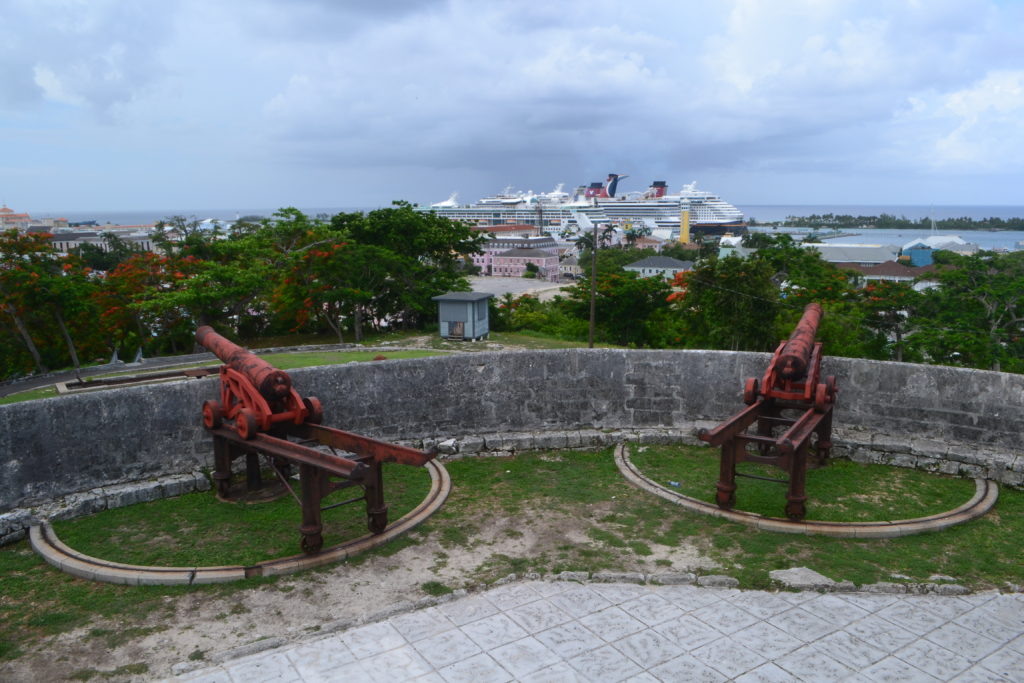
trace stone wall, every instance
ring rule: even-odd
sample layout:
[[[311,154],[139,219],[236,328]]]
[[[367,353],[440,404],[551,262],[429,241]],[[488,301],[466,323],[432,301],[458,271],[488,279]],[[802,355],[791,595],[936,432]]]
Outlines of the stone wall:
[[[710,351],[576,350],[468,354],[305,369],[289,371],[302,394],[319,396],[325,407],[325,424],[376,437],[414,443],[447,441],[447,451],[471,454],[488,450],[509,451],[534,446],[579,447],[621,439],[683,440],[698,426],[710,426],[740,409],[743,379],[762,374],[769,355]],[[212,464],[211,443],[200,425],[199,410],[203,399],[216,397],[216,378],[205,378],[0,406],[0,513],[37,506],[57,498],[109,486],[195,472]],[[824,372],[838,376],[840,391],[835,425],[839,453],[850,457],[995,479],[1017,487],[1023,483],[1024,375],[827,357]]]

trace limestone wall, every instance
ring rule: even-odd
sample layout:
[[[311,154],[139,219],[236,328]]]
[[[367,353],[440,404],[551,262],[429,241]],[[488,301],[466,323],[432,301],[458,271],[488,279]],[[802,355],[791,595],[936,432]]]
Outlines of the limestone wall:
[[[325,407],[325,423],[359,433],[406,442],[447,441],[445,451],[469,454],[485,450],[511,450],[537,446],[580,446],[628,438],[663,440],[684,439],[697,427],[712,424],[739,410],[743,378],[762,375],[767,354],[698,351],[577,350],[480,353],[294,370],[290,372],[302,395],[318,395]],[[39,505],[53,499],[115,485],[195,472],[212,464],[211,444],[200,425],[199,410],[203,399],[216,397],[215,377],[0,406],[0,513]],[[828,358],[824,370],[838,377],[840,392],[835,424],[840,453],[862,460],[873,460],[975,476],[987,476],[1018,487],[1024,480],[1024,376],[953,368]]]

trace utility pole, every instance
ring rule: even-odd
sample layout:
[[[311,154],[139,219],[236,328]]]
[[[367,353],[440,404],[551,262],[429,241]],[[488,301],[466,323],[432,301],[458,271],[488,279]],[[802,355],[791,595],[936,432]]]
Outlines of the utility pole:
[[[597,259],[596,255],[598,244],[598,225],[595,221],[593,225],[591,270],[590,283],[590,306],[589,329],[589,336],[588,347],[592,349],[594,346],[595,330],[596,312],[596,265]]]

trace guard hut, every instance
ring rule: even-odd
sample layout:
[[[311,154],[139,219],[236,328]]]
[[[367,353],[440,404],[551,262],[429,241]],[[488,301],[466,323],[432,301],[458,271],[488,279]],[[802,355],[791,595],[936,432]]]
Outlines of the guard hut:
[[[439,310],[440,336],[445,339],[468,340],[474,341],[487,338],[489,334],[489,321],[488,300],[494,296],[490,293],[480,292],[451,292],[431,298],[438,302]]]

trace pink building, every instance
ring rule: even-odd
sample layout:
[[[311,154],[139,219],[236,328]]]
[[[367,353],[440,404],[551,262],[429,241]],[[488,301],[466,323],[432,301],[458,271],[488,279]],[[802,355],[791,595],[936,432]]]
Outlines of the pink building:
[[[532,263],[539,268],[537,278],[554,282],[559,281],[559,260],[557,254],[539,249],[516,248],[490,255],[490,271],[484,274],[502,277],[522,277],[528,263]]]

